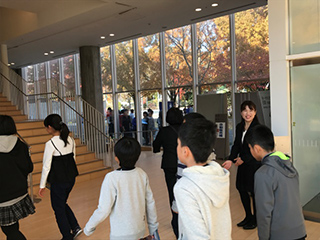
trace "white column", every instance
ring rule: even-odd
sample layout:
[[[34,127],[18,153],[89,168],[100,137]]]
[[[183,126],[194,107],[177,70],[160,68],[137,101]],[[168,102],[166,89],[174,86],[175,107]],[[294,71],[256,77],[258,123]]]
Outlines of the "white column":
[[[275,136],[290,136],[290,89],[289,68],[289,64],[286,60],[286,56],[288,53],[288,20],[289,22],[288,13],[288,4],[287,0],[269,0],[268,4],[269,12],[269,48],[270,70],[270,79],[271,119],[272,130]]]
[[[196,24],[192,24],[191,27],[192,46],[192,60],[193,78],[193,108],[196,113],[197,111],[197,96],[199,91],[198,90],[198,60],[197,55],[198,57],[197,48],[197,31]]]
[[[135,104],[136,119],[137,135],[137,139],[141,144],[143,143],[142,139],[142,135],[141,133],[142,129],[141,110],[141,101],[140,82],[139,62],[139,56],[138,43],[137,39],[134,39],[133,42],[133,47],[134,67],[135,87]]]
[[[165,47],[164,32],[160,32],[162,33],[159,33],[160,47],[160,57],[161,69],[162,95],[162,124],[163,126],[167,126],[166,120],[167,104],[167,99],[166,80],[166,72],[165,53]]]

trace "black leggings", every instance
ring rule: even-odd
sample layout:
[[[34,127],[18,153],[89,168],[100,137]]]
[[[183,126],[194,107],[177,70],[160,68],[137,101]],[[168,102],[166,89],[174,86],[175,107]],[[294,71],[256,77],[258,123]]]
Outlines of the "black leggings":
[[[246,219],[249,219],[254,217],[254,221],[256,217],[256,211],[255,200],[254,193],[250,193],[245,191],[239,191],[240,196],[241,200],[242,203],[246,214]],[[251,201],[250,196],[251,194],[253,205],[253,212],[252,214],[251,205]]]
[[[7,237],[7,240],[26,240],[25,236],[19,231],[19,224],[17,221],[16,223],[8,226],[1,226],[1,228],[3,232]]]

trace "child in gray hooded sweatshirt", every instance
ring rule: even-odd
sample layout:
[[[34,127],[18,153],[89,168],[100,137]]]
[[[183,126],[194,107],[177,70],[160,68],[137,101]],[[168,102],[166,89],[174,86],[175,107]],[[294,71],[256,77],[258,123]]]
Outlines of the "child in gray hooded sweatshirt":
[[[303,240],[306,236],[306,232],[300,200],[299,187],[299,179],[297,170],[293,166],[290,157],[278,151],[274,153],[274,138],[271,130],[267,127],[262,125],[258,125],[251,130],[246,137],[252,155],[257,160],[262,162],[262,165],[255,174],[255,183],[254,188],[257,213],[257,222],[259,239],[262,240]]]

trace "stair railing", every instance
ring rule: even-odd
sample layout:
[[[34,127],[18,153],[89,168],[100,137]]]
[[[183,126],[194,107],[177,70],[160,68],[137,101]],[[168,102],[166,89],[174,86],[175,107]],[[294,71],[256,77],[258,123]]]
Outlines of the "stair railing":
[[[2,62],[0,65],[1,72],[0,91],[4,96],[9,97],[10,101],[15,105],[17,101],[13,99],[22,99],[18,101],[18,104],[21,100],[23,104],[19,105],[17,104],[20,109],[28,109],[28,111],[23,113],[28,115],[30,119],[44,119],[49,114],[56,113],[62,116],[63,120],[67,125],[73,134],[73,136],[80,139],[82,144],[87,145],[89,150],[95,153],[97,157],[103,160],[105,166],[113,168],[113,154],[108,151],[111,147],[106,145],[111,143],[112,139],[105,134],[106,130],[104,115],[95,109],[79,96],[74,97],[70,94],[62,97],[53,92],[34,94],[26,94],[23,88],[23,84],[19,84],[18,75],[9,68],[9,76],[13,77],[14,83],[6,76],[4,74],[7,67]],[[20,83],[22,79],[20,76]]]

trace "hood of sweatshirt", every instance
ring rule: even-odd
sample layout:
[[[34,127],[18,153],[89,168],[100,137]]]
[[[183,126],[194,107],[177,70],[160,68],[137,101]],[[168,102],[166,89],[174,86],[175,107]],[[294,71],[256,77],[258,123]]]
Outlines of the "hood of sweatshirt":
[[[215,207],[219,208],[223,206],[229,199],[229,188],[230,184],[229,177],[230,174],[229,171],[223,168],[217,163],[212,161],[213,162],[208,163],[208,166],[195,166],[189,167],[183,170],[183,176],[190,180],[202,190],[204,194],[208,196],[208,197],[212,202]]]
[[[0,136],[0,152],[4,153],[8,153],[9,152],[13,149],[17,142],[17,136],[13,135],[4,135]]]
[[[289,178],[292,178],[296,176],[297,175],[297,171],[296,170],[293,166],[290,160],[290,157],[286,155],[281,152],[277,151],[278,152],[271,153],[267,155],[262,159],[262,163],[263,165],[267,165],[274,168],[284,175]]]

